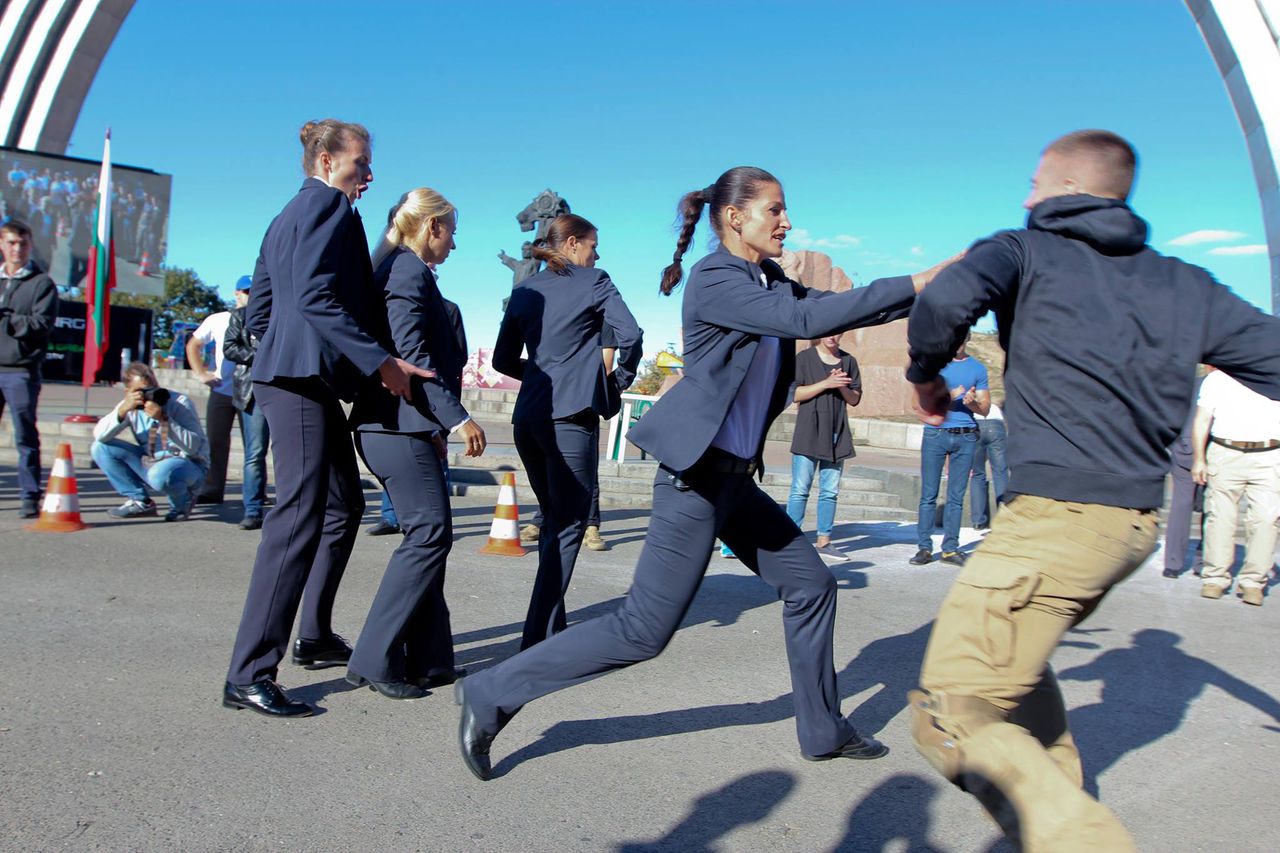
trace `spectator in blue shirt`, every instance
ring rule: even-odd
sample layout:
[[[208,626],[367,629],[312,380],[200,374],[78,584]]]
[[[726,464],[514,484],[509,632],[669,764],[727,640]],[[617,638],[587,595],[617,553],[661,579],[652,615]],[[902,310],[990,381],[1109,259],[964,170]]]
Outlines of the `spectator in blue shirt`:
[[[921,488],[917,532],[919,551],[908,561],[913,565],[924,565],[933,561],[932,538],[936,517],[936,505],[944,463],[948,466],[949,476],[943,523],[942,562],[962,566],[967,556],[959,551],[959,535],[964,499],[979,433],[974,413],[985,416],[990,408],[989,381],[986,367],[966,353],[967,337],[953,358],[942,370],[940,374],[951,394],[951,406],[940,426],[925,424],[921,452]]]

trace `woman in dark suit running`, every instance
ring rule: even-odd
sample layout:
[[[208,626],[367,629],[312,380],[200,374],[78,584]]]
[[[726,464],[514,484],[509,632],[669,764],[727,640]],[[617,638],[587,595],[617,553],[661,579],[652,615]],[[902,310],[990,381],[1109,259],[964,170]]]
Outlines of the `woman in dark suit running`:
[[[421,188],[408,192],[394,212],[385,240],[392,246],[374,274],[375,285],[382,291],[386,318],[377,336],[393,354],[438,376],[412,383],[412,395],[400,400],[373,382],[365,382],[351,415],[360,454],[392,500],[405,538],[392,555],[349,663],[347,680],[397,700],[424,697],[429,687],[452,683],[456,678],[449,611],[444,598],[445,564],[452,545],[451,510],[442,458],[448,433],[457,433],[465,443],[467,456],[480,456],[485,447],[485,436],[443,378],[456,347],[442,296],[430,265],[442,264],[453,249],[458,216],[455,207],[433,189]]]
[[[306,181],[268,228],[256,264],[246,316],[246,329],[261,341],[253,363],[254,397],[266,416],[273,440],[276,507],[265,520],[223,695],[223,705],[280,717],[305,716],[314,712],[306,703],[290,701],[274,681],[300,601],[305,602],[292,662],[311,668],[346,665],[352,649],[330,627],[332,605],[365,507],[350,434],[340,400],[351,400],[364,378],[376,376],[393,395],[409,395],[411,377],[431,374],[390,354],[371,332],[386,320],[373,310],[373,284],[365,234],[353,205],[372,180],[370,136],[363,126],[330,119],[306,124],[300,132]]]
[[[533,255],[546,263],[546,269],[520,283],[512,292],[492,355],[495,369],[522,382],[512,419],[515,444],[546,520],[539,541],[539,566],[523,632],[521,649],[529,648],[565,628],[564,598],[583,539],[598,462],[599,419],[617,413],[621,391],[630,385],[641,357],[641,330],[606,272],[597,268],[598,229],[580,215],[564,214],[552,220],[545,238],[535,244]],[[601,352],[601,327],[609,326],[617,349],[617,368],[609,373]],[[520,358],[526,348],[529,359]]]
[[[860,736],[841,712],[832,657],[837,585],[828,569],[782,508],[754,482],[768,426],[787,404],[794,373],[795,341],[902,318],[936,269],[916,276],[887,279],[839,294],[811,290],[787,279],[776,262],[790,226],[780,182],[760,168],[740,167],[725,172],[712,186],[686,194],[679,205],[683,219],[673,263],[662,272],[661,291],[669,295],[682,278],[681,260],[705,207],[721,246],[694,266],[683,299],[685,375],[628,434],[631,441],[661,461],[654,487],[652,516],[631,589],[616,613],[583,622],[489,669],[458,682],[457,699],[462,708],[459,737],[463,761],[479,779],[491,776],[489,749],[494,737],[521,707],[536,698],[660,654],[680,624],[704,575],[716,536],[724,540],[745,565],[774,587],[783,602],[783,622],[801,752],[809,760],[881,758],[888,750],[873,739]]]

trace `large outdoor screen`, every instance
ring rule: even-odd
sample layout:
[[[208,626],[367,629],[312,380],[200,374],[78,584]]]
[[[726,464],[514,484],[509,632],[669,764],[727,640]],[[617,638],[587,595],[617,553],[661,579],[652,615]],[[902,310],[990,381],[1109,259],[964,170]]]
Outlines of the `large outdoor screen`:
[[[78,295],[86,278],[101,162],[0,147],[0,220],[18,219],[29,225],[34,233],[34,259],[49,272],[56,283]],[[172,176],[138,168],[113,165],[113,233],[116,250],[117,289],[126,292],[157,296],[163,293],[163,278],[159,268],[165,256]]]

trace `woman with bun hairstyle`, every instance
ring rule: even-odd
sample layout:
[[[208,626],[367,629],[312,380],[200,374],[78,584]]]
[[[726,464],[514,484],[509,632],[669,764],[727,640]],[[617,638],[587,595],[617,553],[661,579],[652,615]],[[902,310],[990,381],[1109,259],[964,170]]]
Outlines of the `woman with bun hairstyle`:
[[[536,241],[532,252],[547,268],[519,283],[512,291],[495,345],[492,363],[497,370],[522,382],[512,417],[514,442],[545,519],[538,545],[539,565],[523,631],[521,649],[529,648],[565,628],[564,598],[582,542],[598,465],[598,436],[600,417],[613,417],[620,405],[620,392],[632,383],[641,357],[642,332],[607,273],[597,268],[598,229],[586,219],[574,214],[562,214],[551,221],[544,238]],[[610,372],[601,351],[601,331],[608,326],[617,352],[617,367]]]
[[[430,687],[451,683],[456,679],[450,617],[444,594],[445,565],[452,545],[451,509],[443,460],[448,435],[455,432],[465,441],[467,456],[480,456],[485,449],[485,434],[459,401],[460,389],[445,382],[456,344],[432,266],[443,263],[455,247],[457,209],[435,190],[420,188],[408,192],[396,209],[385,237],[390,248],[374,273],[374,283],[383,296],[385,323],[377,336],[392,354],[437,376],[413,381],[411,395],[399,399],[375,382],[366,380],[351,414],[359,453],[390,497],[405,537],[394,551],[350,659],[347,680],[394,699],[422,698]]]
[[[301,128],[305,183],[268,227],[255,268],[246,315],[246,329],[260,341],[252,371],[255,399],[262,408],[272,433],[277,506],[266,516],[223,694],[223,704],[281,718],[313,714],[310,705],[289,700],[274,680],[301,600],[304,605],[292,662],[312,669],[346,665],[352,649],[331,628],[331,608],[363,513],[364,501],[350,433],[340,401],[351,401],[365,378],[375,376],[394,395],[409,396],[411,376],[426,377],[431,373],[396,357],[374,338],[374,331],[386,323],[376,306],[366,238],[354,204],[372,180],[370,136],[364,126],[326,118]]]
[[[705,572],[718,535],[746,566],[775,588],[783,603],[783,623],[801,753],[809,760],[880,758],[888,749],[871,738],[860,736],[841,713],[832,656],[837,587],[829,570],[783,509],[756,484],[767,427],[791,401],[796,338],[810,339],[905,317],[915,297],[940,267],[918,275],[886,279],[841,293],[815,291],[787,279],[777,264],[790,223],[780,182],[762,168],[738,167],[725,172],[710,186],[686,194],[680,202],[681,226],[673,263],[662,272],[661,293],[671,294],[684,276],[681,261],[705,208],[720,246],[693,266],[683,297],[684,378],[662,397],[627,436],[659,461],[650,522],[632,585],[622,605],[612,614],[580,623],[534,647],[458,683],[455,694],[462,708],[458,741],[465,764],[481,780],[491,776],[489,749],[493,738],[522,706],[541,696],[660,654],[682,621]]]

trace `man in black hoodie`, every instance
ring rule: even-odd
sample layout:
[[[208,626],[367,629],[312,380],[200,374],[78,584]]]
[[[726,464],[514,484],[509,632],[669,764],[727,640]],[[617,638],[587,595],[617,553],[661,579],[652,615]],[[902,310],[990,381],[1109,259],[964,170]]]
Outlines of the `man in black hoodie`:
[[[1127,577],[1153,553],[1169,452],[1192,403],[1197,362],[1214,365],[1270,399],[1280,399],[1280,321],[1251,306],[1199,268],[1159,254],[1146,245],[1147,225],[1126,206],[1137,159],[1129,143],[1107,131],[1078,131],[1047,147],[1032,182],[1027,227],[980,241],[918,296],[909,321],[910,379],[925,423],[939,423],[951,399],[938,375],[974,321],[993,309],[1006,355],[1005,377],[1011,500],[958,577],[940,609],[921,670],[921,690],[912,693],[913,735],[920,752],[951,781],[978,797],[1003,829],[1030,850],[1133,850],[1133,842],[1113,813],[1083,792],[1081,763],[1067,727],[1066,709],[1048,660],[1064,632],[1088,617],[1113,585]]]
[[[7,404],[13,418],[15,441],[19,453],[18,480],[21,493],[20,517],[29,518],[39,515],[40,481],[40,442],[36,422],[37,403],[41,385],[41,369],[58,307],[58,294],[54,282],[31,261],[32,239],[30,227],[13,219],[0,227],[0,252],[4,255],[0,269],[0,416]]]

